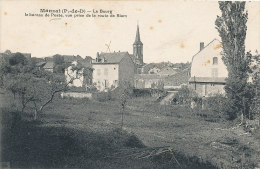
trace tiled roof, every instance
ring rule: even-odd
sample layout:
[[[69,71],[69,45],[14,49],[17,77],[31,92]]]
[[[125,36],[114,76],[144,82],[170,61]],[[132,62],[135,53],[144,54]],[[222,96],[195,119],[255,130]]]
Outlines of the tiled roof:
[[[128,52],[114,52],[112,53],[100,53],[99,55],[99,59],[102,59],[100,60],[104,59],[104,61],[98,62],[94,61],[93,64],[101,64],[112,63],[116,63],[116,64],[120,62],[123,58],[127,56],[128,57],[130,57]]]
[[[46,69],[53,69],[54,65],[54,63],[55,62],[50,61],[46,62],[46,63],[43,68]]]
[[[226,81],[225,82],[226,77],[191,77],[189,80],[190,83],[198,82],[215,83],[225,83]]]

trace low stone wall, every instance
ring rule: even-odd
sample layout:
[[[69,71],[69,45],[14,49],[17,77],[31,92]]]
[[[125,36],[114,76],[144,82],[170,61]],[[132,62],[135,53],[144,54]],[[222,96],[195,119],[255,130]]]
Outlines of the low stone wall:
[[[66,98],[70,97],[75,98],[92,98],[92,93],[86,93],[72,92],[65,92],[67,93],[62,92],[61,94],[61,98]]]

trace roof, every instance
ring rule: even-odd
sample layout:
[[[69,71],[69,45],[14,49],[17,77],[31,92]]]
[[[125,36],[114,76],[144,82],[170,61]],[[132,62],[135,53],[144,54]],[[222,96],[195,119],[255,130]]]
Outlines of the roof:
[[[135,74],[134,77],[134,79],[137,79],[135,80],[140,79],[163,79],[167,76],[163,75],[153,74]]]
[[[200,82],[201,83],[226,83],[226,77],[191,77],[189,80],[190,83]]]
[[[46,63],[43,68],[46,69],[53,69],[54,65],[54,63],[55,62],[50,61],[46,62]]]
[[[136,37],[135,40],[134,45],[141,45],[144,43],[141,42],[139,29],[139,25],[137,25]]]
[[[201,50],[194,55],[193,55],[192,60],[191,64],[192,63],[195,56],[197,55],[206,48],[210,45],[214,43],[212,42],[218,41],[216,42],[220,43],[220,41],[216,39],[214,39]],[[192,64],[191,65],[192,67]]]
[[[103,61],[94,61],[93,64],[116,64],[120,63],[120,62],[124,57],[128,57],[132,58],[131,57],[128,52],[113,52],[111,53],[100,53],[97,59],[101,59],[102,60],[103,58]]]
[[[177,73],[176,69],[166,66],[162,68],[158,73],[159,74],[163,74],[172,75]]]
[[[135,60],[135,56],[133,54],[129,54],[130,58],[134,61]]]
[[[187,68],[183,70],[182,70],[179,72],[173,75],[169,76],[165,78],[164,83],[167,86],[178,86],[184,84],[188,84],[188,83],[190,76],[190,70],[191,69]]]
[[[36,63],[36,66],[39,67],[43,67],[46,63],[47,62],[42,62],[44,61]]]

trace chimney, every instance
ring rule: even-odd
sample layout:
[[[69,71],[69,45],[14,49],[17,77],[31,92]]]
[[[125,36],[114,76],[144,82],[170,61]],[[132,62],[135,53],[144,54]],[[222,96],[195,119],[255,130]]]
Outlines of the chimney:
[[[200,42],[200,52],[204,47],[204,42]]]

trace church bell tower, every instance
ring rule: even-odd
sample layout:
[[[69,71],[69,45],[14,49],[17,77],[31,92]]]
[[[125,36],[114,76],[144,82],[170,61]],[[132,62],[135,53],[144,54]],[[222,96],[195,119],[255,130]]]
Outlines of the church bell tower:
[[[135,63],[139,68],[139,66],[143,66],[144,62],[143,64],[143,44],[140,39],[139,25],[137,25],[137,29],[135,41],[133,45],[133,54],[135,58]]]

